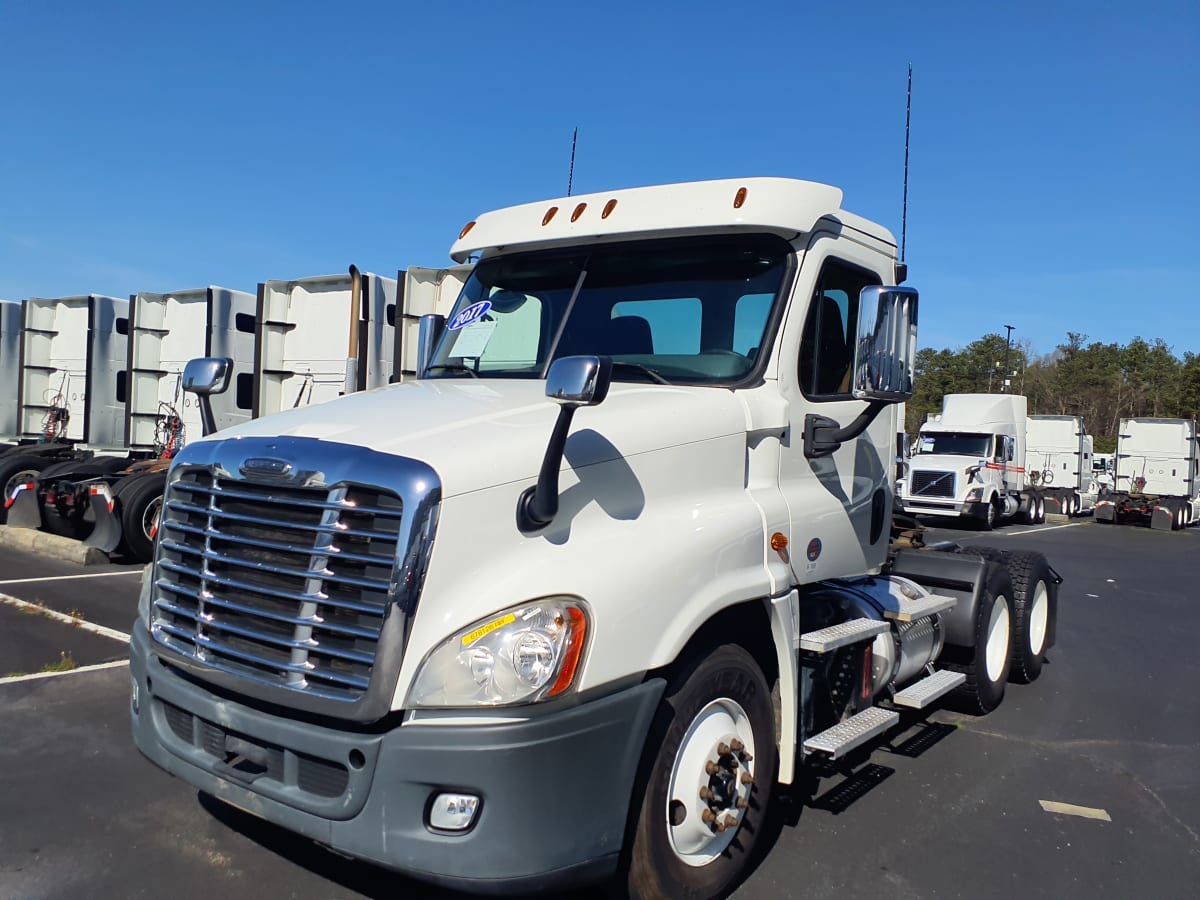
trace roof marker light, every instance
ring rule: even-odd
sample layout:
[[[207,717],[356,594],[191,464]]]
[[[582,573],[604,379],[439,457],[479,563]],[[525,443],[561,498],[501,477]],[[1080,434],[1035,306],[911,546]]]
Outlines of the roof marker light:
[[[554,217],[558,211],[558,206],[552,206],[546,212],[541,223],[543,227],[549,224],[549,223]]]
[[[462,239],[472,230],[476,223],[473,219],[465,225],[462,229],[459,236],[460,241]]]
[[[602,211],[601,218],[603,219],[607,219],[617,206],[617,199],[613,198],[607,202]]]
[[[741,209],[747,199],[747,188],[743,186],[737,190],[733,203],[733,209]]]
[[[575,208],[570,218],[570,223],[575,223],[581,216],[586,209],[587,205],[585,202],[581,202]]]

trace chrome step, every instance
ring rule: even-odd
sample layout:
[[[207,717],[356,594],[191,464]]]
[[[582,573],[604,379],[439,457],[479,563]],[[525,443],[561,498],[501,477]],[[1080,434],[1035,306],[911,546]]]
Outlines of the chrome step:
[[[810,738],[803,743],[804,750],[811,753],[825,753],[832,759],[836,759],[858,746],[887,731],[899,720],[899,713],[893,710],[887,710],[877,707],[871,707],[857,714],[851,718]]]
[[[900,622],[909,622],[951,609],[957,604],[957,597],[932,594],[913,600],[901,597],[897,610],[884,610],[883,618]]]
[[[944,670],[936,672],[905,688],[893,697],[892,702],[896,705],[914,709],[921,709],[965,682],[967,676],[963,673]]]
[[[864,618],[853,619],[801,635],[799,639],[799,650],[817,653],[825,653],[841,647],[868,639],[889,630],[890,626],[886,621]]]

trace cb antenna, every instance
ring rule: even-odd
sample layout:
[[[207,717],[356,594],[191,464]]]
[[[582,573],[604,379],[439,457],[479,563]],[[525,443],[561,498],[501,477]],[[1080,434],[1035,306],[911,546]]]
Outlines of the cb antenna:
[[[573,173],[575,158],[578,128],[576,127],[573,132],[572,147],[571,151],[569,172],[567,196],[571,196],[572,192],[573,178]]]
[[[903,183],[902,220],[902,230],[900,254],[900,265],[906,269],[906,226],[910,136],[911,110],[912,76],[912,63],[908,67],[906,107],[906,118]]]

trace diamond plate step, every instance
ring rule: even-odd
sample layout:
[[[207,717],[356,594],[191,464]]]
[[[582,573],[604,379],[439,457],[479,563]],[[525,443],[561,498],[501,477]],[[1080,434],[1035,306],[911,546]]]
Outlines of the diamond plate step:
[[[865,618],[857,618],[801,635],[799,641],[799,650],[819,653],[825,653],[844,646],[862,641],[889,630],[890,626],[887,622]]]
[[[905,688],[893,697],[892,702],[896,705],[914,709],[921,709],[965,682],[967,676],[963,673],[945,670],[936,672]]]
[[[900,600],[897,610],[884,610],[883,618],[900,622],[909,622],[951,609],[957,604],[957,597],[932,594],[915,600],[904,598]]]
[[[837,759],[852,749],[885,732],[899,720],[899,713],[893,710],[887,710],[877,707],[871,707],[857,714],[851,718],[806,740],[803,745],[806,752],[817,752],[826,754],[832,759]]]

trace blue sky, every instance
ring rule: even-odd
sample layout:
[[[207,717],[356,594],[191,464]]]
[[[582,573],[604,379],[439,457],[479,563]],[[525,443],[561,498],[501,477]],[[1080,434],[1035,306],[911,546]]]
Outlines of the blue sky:
[[[440,266],[461,225],[483,210],[565,194],[572,128],[580,128],[574,192],[708,178],[779,174],[841,186],[846,208],[900,231],[906,66],[915,66],[908,233],[909,282],[922,291],[921,345],[960,346],[1006,324],[1037,353],[1048,353],[1071,329],[1105,341],[1163,337],[1178,353],[1200,351],[1200,306],[1188,297],[1200,276],[1200,4],[1181,2],[899,3],[533,2],[483,3],[21,2],[0,0],[0,298],[174,290],[213,284],[252,291],[258,281],[345,271],[350,263],[387,275],[410,265]]]

